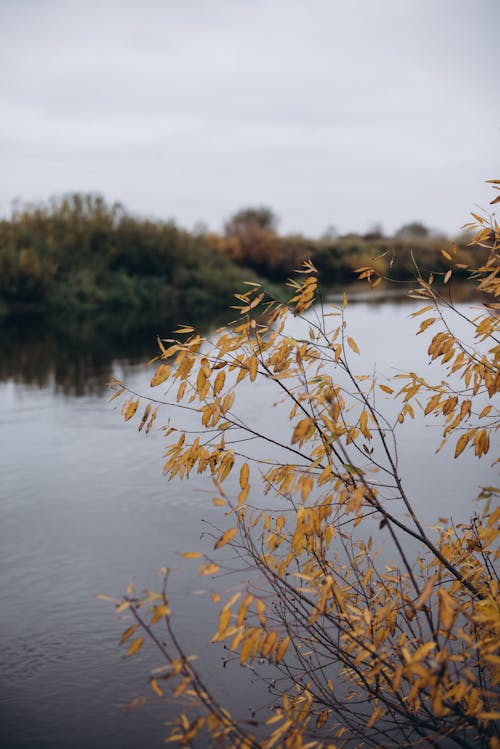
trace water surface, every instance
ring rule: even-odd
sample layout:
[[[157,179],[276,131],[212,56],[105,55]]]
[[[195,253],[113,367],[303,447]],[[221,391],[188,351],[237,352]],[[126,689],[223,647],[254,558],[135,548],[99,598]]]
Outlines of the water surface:
[[[0,658],[0,745],[6,749],[88,749],[123,749],[160,746],[169,709],[157,701],[129,714],[124,708],[136,696],[150,692],[147,685],[148,667],[159,663],[152,649],[126,663],[116,643],[124,626],[114,620],[109,606],[95,598],[96,593],[121,594],[132,577],[140,587],[156,585],[162,565],[178,566],[172,593],[179,628],[189,650],[201,650],[207,659],[205,667],[223,700],[229,696],[242,714],[246,714],[256,692],[246,693],[245,674],[219,667],[225,655],[218,649],[204,647],[215,628],[215,609],[198,589],[214,585],[193,575],[192,565],[181,562],[176,552],[214,543],[200,536],[208,527],[201,520],[223,521],[211,504],[212,494],[205,479],[196,478],[187,483],[167,482],[161,473],[163,440],[158,428],[147,437],[122,420],[110,402],[106,384],[112,374],[124,377],[133,388],[147,390],[148,375],[141,365],[155,353],[155,333],[168,336],[169,330],[145,331],[139,336],[96,334],[91,325],[79,329],[52,328],[17,322],[0,331],[2,362],[0,366],[0,563],[1,637]],[[480,485],[492,482],[487,463],[466,455],[458,462],[451,461],[449,449],[435,458],[438,429],[417,419],[416,427],[404,431],[401,449],[402,472],[426,522],[438,516],[468,517]],[[382,374],[427,369],[424,337],[415,338],[416,323],[410,319],[411,303],[393,300],[374,305],[363,301],[348,308],[349,330],[360,346],[359,371],[369,371],[375,366]],[[286,419],[268,406],[277,398],[264,387],[242,389],[241,412],[256,428],[284,431]]]

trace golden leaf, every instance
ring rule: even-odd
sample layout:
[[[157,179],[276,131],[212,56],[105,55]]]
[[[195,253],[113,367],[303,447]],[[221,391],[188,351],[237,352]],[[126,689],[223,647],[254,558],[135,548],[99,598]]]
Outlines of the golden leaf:
[[[132,641],[124,657],[126,658],[132,656],[139,651],[142,646],[144,641],[144,637],[139,637]]]
[[[169,607],[165,604],[154,607],[154,613],[151,619],[151,624],[155,624],[161,619],[166,616],[170,615],[171,611]]]
[[[463,451],[467,445],[470,438],[470,433],[466,433],[461,435],[457,442],[454,457],[457,458]]]
[[[252,638],[248,637],[243,644],[240,653],[240,665],[244,665],[247,659],[250,654],[252,647]]]
[[[214,384],[213,389],[214,395],[217,395],[222,389],[224,385],[225,381],[225,374],[223,370],[220,370],[217,375]]]
[[[314,422],[312,418],[307,417],[298,422],[298,423],[295,427],[292,437],[292,444],[296,443],[303,439],[309,431]]]
[[[240,479],[239,477],[240,485],[241,489],[245,489],[248,484],[249,476],[249,468],[247,463],[244,463],[241,468],[240,473]]]
[[[359,348],[358,347],[355,341],[350,336],[349,338],[348,336],[347,341],[350,347],[356,354],[360,354]]]
[[[316,721],[316,728],[321,728],[327,723],[329,715],[329,710],[327,709],[323,709],[325,710],[322,710],[318,717]]]
[[[418,610],[422,608],[422,607],[431,596],[437,577],[433,574],[427,581],[420,595],[415,604],[415,608]]]
[[[380,384],[379,387],[381,390],[388,394],[392,394],[394,391],[393,389],[383,384]]]
[[[149,416],[151,409],[151,404],[149,403],[146,407],[142,418],[138,428],[138,432],[142,430]]]
[[[204,567],[203,566],[199,569],[199,573],[204,576],[208,576],[214,574],[219,570],[219,566],[215,563],[211,563]]]
[[[243,505],[246,501],[248,497],[250,489],[250,484],[247,484],[245,488],[241,490],[237,498],[237,502],[238,506],[239,506]]]
[[[152,388],[164,382],[168,377],[170,373],[171,369],[170,365],[166,364],[160,364],[152,378],[150,384]]]
[[[439,601],[439,617],[441,626],[446,630],[449,630],[453,623],[455,614],[455,604],[453,599],[449,593],[443,588],[438,591]]]
[[[258,360],[256,356],[253,356],[249,361],[248,365],[249,369],[249,376],[251,381],[255,381],[258,371]]]
[[[428,318],[421,323],[417,335],[421,334],[423,332],[435,322],[437,318],[433,317],[434,318]]]
[[[217,632],[211,641],[215,642],[224,639],[224,634],[226,631],[230,622],[231,616],[231,611],[229,607],[224,607],[220,614],[218,628]]]
[[[136,623],[137,624],[133,624],[126,629],[122,634],[120,638],[119,645],[123,644],[127,639],[129,639],[132,634],[137,630],[139,625]]]
[[[237,534],[237,528],[231,528],[224,532],[214,545],[214,549],[218,549],[229,543]]]
[[[116,606],[115,611],[115,613],[121,613],[131,607],[131,602],[126,600],[124,600]]]
[[[202,556],[201,552],[195,551],[187,551],[189,552],[185,552],[181,553],[181,556],[185,558],[191,559],[198,558],[202,557]]]
[[[283,658],[289,646],[290,642],[290,638],[288,635],[279,645],[277,649],[276,656],[276,663],[279,664]]]
[[[131,401],[129,400],[124,403],[123,409],[123,413],[125,421],[129,420],[133,417],[137,410],[139,404],[139,400]]]
[[[157,416],[158,410],[159,407],[157,406],[151,416],[146,427],[146,434],[148,434]]]
[[[151,678],[150,683],[153,690],[159,697],[163,696],[163,691],[160,686],[158,682],[155,678]]]

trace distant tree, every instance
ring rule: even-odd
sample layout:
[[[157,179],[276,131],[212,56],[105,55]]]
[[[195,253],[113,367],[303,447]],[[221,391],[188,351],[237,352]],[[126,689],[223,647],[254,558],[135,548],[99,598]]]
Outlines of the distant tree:
[[[326,227],[326,228],[321,237],[322,240],[327,241],[334,241],[339,237],[339,233],[336,227],[332,223]]]
[[[403,225],[395,234],[396,238],[405,240],[422,239],[429,237],[430,231],[423,223],[416,221]]]
[[[225,235],[228,237],[237,237],[241,239],[260,231],[275,233],[277,228],[278,218],[271,209],[262,205],[261,207],[250,207],[242,209],[233,215],[231,219],[225,225]]]
[[[382,239],[384,235],[382,224],[379,222],[373,224],[363,236],[364,239],[368,241],[376,241]]]

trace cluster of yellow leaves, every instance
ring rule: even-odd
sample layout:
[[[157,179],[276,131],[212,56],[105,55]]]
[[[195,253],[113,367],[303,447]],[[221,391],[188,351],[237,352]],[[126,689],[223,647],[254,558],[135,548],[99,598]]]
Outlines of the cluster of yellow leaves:
[[[431,279],[418,278],[417,297],[428,301],[413,317],[433,312],[420,323],[419,333],[440,325],[430,342],[427,354],[447,373],[436,385],[414,372],[396,376],[404,381],[399,390],[365,375],[356,376],[351,366],[352,353],[361,354],[355,340],[346,333],[345,306],[334,311],[340,322],[332,331],[310,314],[317,285],[315,268],[306,262],[303,282],[291,282],[294,292],[289,306],[268,298],[257,283],[237,297],[239,318],[208,342],[188,326],[176,331],[181,338],[161,341],[152,387],[166,386],[171,408],[188,409],[199,424],[197,435],[170,420],[163,433],[168,440],[163,471],[170,478],[187,478],[193,471],[210,476],[219,495],[213,500],[231,519],[231,526],[215,536],[214,551],[229,546],[238,558],[246,558],[264,583],[237,593],[221,606],[214,642],[224,642],[244,666],[255,669],[262,660],[292,686],[282,691],[259,739],[226,712],[196,681],[196,674],[183,656],[170,662],[164,678],[180,677],[173,696],[188,695],[206,710],[206,717],[190,719],[184,712],[174,721],[169,741],[185,746],[203,731],[224,746],[305,749],[327,748],[347,735],[388,737],[397,723],[417,727],[420,736],[452,735],[466,737],[493,736],[495,690],[498,686],[500,620],[499,591],[493,569],[498,556],[500,510],[492,509],[493,489],[470,525],[438,527],[437,539],[423,528],[406,494],[389,443],[401,422],[421,408],[425,416],[441,418],[444,440],[458,431],[455,458],[472,445],[477,458],[487,454],[500,419],[492,401],[499,388],[498,306],[489,302],[479,316],[469,318],[473,339],[467,343],[455,336]],[[264,378],[290,403],[290,441],[270,439],[239,420],[237,394],[243,380],[255,387]],[[475,271],[479,290],[496,298],[500,293],[498,273],[498,225],[480,225],[475,239],[492,250],[487,263]],[[356,539],[355,529],[367,516],[375,517],[400,555],[400,566],[382,562],[371,540]],[[267,455],[242,460],[237,447],[242,433],[288,451],[291,460],[268,464]],[[171,615],[165,595],[149,594],[132,609],[149,608],[148,628]],[[395,423],[389,425],[376,406],[375,387],[402,404]],[[261,509],[250,502],[254,470],[263,495],[272,494],[281,501],[280,510]],[[122,414],[128,422],[139,412],[140,400],[115,381],[116,396],[126,396]],[[288,317],[304,315],[304,340],[287,335]],[[147,402],[138,427],[149,431],[157,412]],[[405,538],[419,542],[422,552],[415,565],[406,554]],[[204,556],[197,571],[205,577],[217,574],[220,566]],[[336,698],[334,683],[341,678],[350,686],[349,699]],[[442,255],[451,264],[442,281],[449,285],[455,268],[453,251]],[[236,470],[235,492],[225,492],[221,485]],[[128,642],[138,628],[137,620],[124,631],[121,642]],[[130,641],[127,657],[142,647],[143,637]],[[157,677],[150,683],[156,696],[164,693]],[[397,498],[408,521],[392,509]],[[188,551],[183,558],[202,559],[200,551]],[[119,613],[131,607],[130,596],[120,604]],[[373,272],[364,267],[360,273],[372,283]],[[364,707],[349,709],[359,699]]]

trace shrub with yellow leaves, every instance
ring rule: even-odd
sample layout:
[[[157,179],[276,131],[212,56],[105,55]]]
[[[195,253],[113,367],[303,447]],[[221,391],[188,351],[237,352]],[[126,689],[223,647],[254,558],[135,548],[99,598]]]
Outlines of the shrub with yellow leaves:
[[[179,699],[179,714],[172,722],[167,740],[180,746],[317,749],[346,746],[500,747],[498,723],[500,607],[497,563],[500,512],[493,487],[483,488],[480,509],[468,523],[440,525],[436,531],[426,528],[399,472],[397,450],[400,425],[417,411],[441,419],[443,442],[454,440],[456,458],[469,449],[478,459],[488,453],[500,420],[493,400],[499,389],[499,227],[493,216],[473,214],[474,244],[487,249],[487,261],[470,270],[470,281],[482,296],[482,312],[469,316],[455,306],[449,289],[456,269],[454,249],[442,250],[449,267],[440,280],[417,273],[411,294],[425,303],[413,315],[421,320],[418,332],[436,328],[427,352],[440,366],[439,379],[432,382],[414,371],[381,383],[373,376],[356,376],[352,362],[361,352],[346,330],[347,300],[330,315],[322,304],[314,308],[318,279],[313,263],[304,262],[288,305],[271,298],[254,282],[237,298],[238,319],[208,340],[189,327],[178,329],[176,339],[160,341],[151,387],[168,386],[166,399],[132,394],[123,383],[115,381],[116,397],[124,397],[124,420],[140,419],[139,429],[150,430],[162,402],[182,415],[188,408],[198,419],[198,435],[175,420],[168,423],[165,475],[185,479],[196,471],[213,484],[228,527],[218,532],[212,557],[193,550],[183,556],[198,560],[201,576],[217,576],[219,548],[229,548],[254,571],[249,581],[222,605],[213,642],[222,643],[255,673],[260,667],[273,696],[263,720],[241,720],[220,704],[186,652],[174,628],[167,595],[168,573],[161,591],[135,596],[130,589],[116,607],[133,618],[121,638],[132,657],[148,637],[157,647],[163,662],[151,677],[152,692]],[[237,410],[241,387],[257,388],[264,379],[289,407],[290,437],[279,440],[254,428]],[[375,520],[396,561],[390,564],[368,535]],[[245,439],[278,452],[273,462],[254,449],[243,454]],[[398,411],[384,414],[374,393],[383,391]],[[454,333],[453,314],[468,324],[469,340]],[[381,283],[376,269],[366,266],[358,272],[373,285]],[[289,335],[289,320],[302,320],[304,337]],[[268,497],[269,509],[258,508],[255,497]],[[233,471],[239,482],[223,484]]]

